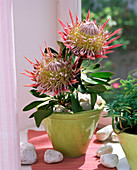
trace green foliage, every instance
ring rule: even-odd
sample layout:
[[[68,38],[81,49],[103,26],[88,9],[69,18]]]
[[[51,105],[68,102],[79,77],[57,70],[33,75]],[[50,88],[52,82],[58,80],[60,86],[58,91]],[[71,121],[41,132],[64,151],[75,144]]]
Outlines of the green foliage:
[[[47,49],[50,49],[52,53],[57,54],[59,53],[52,48],[47,47],[49,48]],[[47,53],[47,50],[46,47],[44,53]]]
[[[82,65],[83,66],[81,75],[82,83],[83,88],[86,92],[87,93],[91,95],[91,108],[94,109],[94,107],[97,97],[97,95],[101,95],[103,93],[107,91],[107,86],[110,86],[111,75],[112,77],[113,73],[109,72],[101,71],[105,68],[103,66],[102,68],[100,62],[101,60],[96,63],[89,61],[87,61],[85,60]],[[81,91],[80,91],[81,93],[83,92]]]
[[[34,116],[37,127],[39,127],[43,119],[44,119],[49,116],[53,113],[53,107],[51,107],[45,110],[36,110],[38,111],[34,112]]]
[[[40,94],[40,92],[35,92],[37,91],[33,89],[29,91],[31,92],[30,93],[34,96],[40,98],[41,98],[50,97],[45,94]]]
[[[58,41],[58,45],[61,46],[61,50],[62,54],[61,56],[64,60],[69,60],[71,56],[71,62],[73,66],[77,67],[76,70],[78,70],[75,77],[77,81],[77,83],[70,85],[68,89],[70,92],[69,91],[65,93],[61,92],[57,95],[53,96],[45,94],[46,93],[42,94],[39,92],[38,93],[36,88],[33,88],[30,92],[33,96],[39,98],[39,100],[35,101],[32,102],[25,107],[24,107],[23,111],[28,111],[35,108],[37,109],[28,117],[30,118],[34,118],[36,123],[36,126],[39,127],[43,119],[44,119],[51,115],[57,105],[62,106],[66,109],[69,109],[73,114],[77,114],[83,110],[80,104],[80,102],[78,98],[78,93],[80,92],[84,94],[90,94],[91,100],[91,109],[93,109],[97,99],[97,95],[100,95],[106,91],[107,91],[107,86],[111,86],[110,85],[111,76],[113,76],[113,73],[104,71],[104,67],[101,66],[100,62],[101,60],[97,61],[97,62],[87,59],[80,58],[78,61],[77,58],[79,58],[72,54],[72,53],[63,43]],[[57,54],[57,53],[54,49],[50,48],[48,49],[50,49],[52,53]],[[45,49],[44,53],[47,53],[47,49]]]
[[[29,104],[28,105],[24,107],[23,111],[28,111],[36,107],[42,103],[46,101],[41,100],[43,101],[34,101]]]
[[[81,108],[80,103],[78,99],[78,94],[75,90],[74,92],[70,94],[71,98],[72,110],[74,113],[80,112],[83,111],[82,106]]]
[[[128,74],[132,76],[131,77],[137,80],[137,69],[135,69],[131,70]]]
[[[98,21],[103,24],[106,20],[106,19],[110,18],[110,20],[107,25],[106,28],[106,30],[110,30],[110,27],[112,31],[116,30],[118,28],[123,28],[123,30],[119,33],[123,36],[122,37],[114,42],[114,44],[125,44],[119,48],[123,52],[129,50],[136,50],[137,46],[137,42],[136,40],[137,34],[136,29],[137,31],[137,16],[134,11],[133,9],[129,8],[128,2],[130,1],[126,0],[120,0],[122,1],[116,0],[98,0],[94,1],[88,0],[83,0],[82,3],[82,18],[84,18],[87,16],[87,12],[90,8],[91,12],[91,18],[92,20],[97,19],[97,23]],[[130,2],[134,5],[135,0],[133,0]]]
[[[94,106],[96,102],[97,98],[97,95],[94,91],[94,94],[93,92],[90,94],[91,98],[91,109],[94,109]]]
[[[136,80],[131,78],[131,76],[128,76],[127,80],[122,80],[120,81],[121,85],[118,92],[120,92],[116,95],[115,96],[113,102],[109,103],[108,106],[108,113],[107,117],[112,117],[113,123],[114,126],[114,121],[117,125],[118,123],[119,128],[121,131],[125,131],[130,133],[134,133],[137,134],[137,97],[137,82]]]
[[[38,109],[32,113],[29,118],[33,118],[34,117],[37,127],[39,127],[42,120],[51,115],[56,105],[61,105],[67,109],[71,110],[73,113],[77,113],[83,111],[83,110],[78,99],[78,92],[80,92],[84,94],[90,94],[91,98],[91,109],[93,109],[97,99],[97,95],[101,95],[103,93],[108,89],[105,87],[110,85],[111,76],[114,74],[110,72],[106,72],[102,71],[103,67],[102,68],[99,60],[97,63],[85,59],[82,64],[82,69],[79,73],[76,78],[79,80],[79,83],[75,85],[70,86],[70,92],[64,93],[60,93],[59,95],[55,96],[49,96],[45,94],[40,94],[35,88],[30,91],[31,94],[35,97],[40,98],[38,99],[40,100],[31,102],[31,103],[24,107],[23,111],[28,111],[35,108]]]

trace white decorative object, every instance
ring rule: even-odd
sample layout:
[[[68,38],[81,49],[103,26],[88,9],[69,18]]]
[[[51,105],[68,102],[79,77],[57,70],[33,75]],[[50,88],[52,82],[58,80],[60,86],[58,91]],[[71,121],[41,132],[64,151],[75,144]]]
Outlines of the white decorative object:
[[[78,94],[78,100],[81,102],[86,102],[91,103],[90,94],[84,94],[80,92]]]
[[[46,163],[50,163],[48,164],[53,163],[61,162],[63,160],[63,156],[62,153],[59,152],[51,149],[49,149],[45,152],[44,157],[45,164]]]
[[[56,112],[61,112],[72,113],[72,111],[71,110],[67,109],[61,105],[56,105],[53,111]]]
[[[83,110],[88,111],[86,110],[91,110],[91,106],[88,101],[83,101],[85,102],[80,102],[80,104],[83,109]]]
[[[35,163],[37,160],[37,156],[35,148],[33,144],[29,143],[21,143],[20,148],[21,160],[21,164],[23,164],[27,165]]]
[[[114,132],[112,132],[110,136],[110,137],[113,142],[119,142],[119,140],[116,133]]]
[[[65,109],[66,108],[61,105],[56,105],[54,111],[55,112],[64,112]]]
[[[116,154],[104,154],[106,155],[102,155],[100,158],[100,162],[102,163],[102,165],[108,168],[113,168],[117,166],[119,162],[118,155]]]
[[[112,154],[113,150],[113,147],[110,145],[102,145],[97,151],[96,153],[97,157],[100,157],[105,154]]]
[[[113,125],[107,125],[109,126],[105,126],[105,127],[101,129],[96,132],[96,138],[100,141],[105,141],[110,135],[113,131],[112,126]]]

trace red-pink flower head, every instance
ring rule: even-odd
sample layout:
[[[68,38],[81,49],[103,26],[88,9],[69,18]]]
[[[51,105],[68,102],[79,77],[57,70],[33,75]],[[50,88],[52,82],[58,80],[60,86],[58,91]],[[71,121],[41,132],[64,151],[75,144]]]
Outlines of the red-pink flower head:
[[[24,85],[27,87],[36,87],[37,91],[41,93],[42,94],[44,93],[48,95],[58,95],[59,93],[63,93],[64,91],[68,92],[69,90],[69,86],[71,86],[73,84],[78,82],[75,77],[81,68],[77,70],[76,69],[78,61],[78,59],[72,66],[71,61],[71,56],[67,61],[67,56],[65,56],[65,59],[63,59],[61,50],[61,46],[59,54],[55,54],[51,53],[50,49],[49,49],[46,44],[47,54],[43,54],[45,53],[41,50],[43,57],[43,58],[40,62],[35,59],[36,60],[36,64],[35,64],[25,57],[33,66],[34,68],[32,72],[25,70],[29,75],[25,73],[21,73],[30,77],[33,82],[34,80],[34,84]]]
[[[77,16],[76,17],[76,21],[75,23],[71,12],[72,11],[69,11],[71,20],[72,21],[72,25],[69,25],[68,22],[66,27],[60,19],[58,19],[62,26],[65,32],[58,31],[64,41],[63,40],[64,45],[70,49],[75,55],[84,57],[89,58],[93,60],[96,58],[107,58],[106,54],[113,52],[114,51],[107,51],[109,50],[117,47],[122,45],[124,44],[111,45],[110,47],[109,44],[111,43],[120,37],[121,36],[118,36],[110,40],[108,39],[110,38],[119,32],[122,29],[119,29],[112,33],[109,33],[106,31],[104,29],[109,20],[109,19],[101,26],[97,26],[96,23],[96,21],[89,20],[90,15],[90,11],[89,9],[86,20],[80,21],[79,20]]]

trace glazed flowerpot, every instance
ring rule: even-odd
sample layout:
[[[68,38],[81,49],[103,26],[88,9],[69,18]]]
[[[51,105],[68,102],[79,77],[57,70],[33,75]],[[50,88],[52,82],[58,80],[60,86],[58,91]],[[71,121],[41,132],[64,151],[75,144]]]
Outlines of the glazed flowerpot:
[[[77,157],[82,155],[86,153],[89,143],[95,130],[101,113],[103,109],[104,108],[99,108],[101,109],[94,110],[84,111],[73,114],[63,113],[54,113],[50,116],[42,121],[48,134],[54,149],[61,152],[65,157]]]
[[[132,170],[137,170],[137,135],[127,133],[123,132],[119,134],[117,134],[121,145],[125,154],[131,169]],[[114,129],[116,130],[117,133],[118,131],[118,129]]]

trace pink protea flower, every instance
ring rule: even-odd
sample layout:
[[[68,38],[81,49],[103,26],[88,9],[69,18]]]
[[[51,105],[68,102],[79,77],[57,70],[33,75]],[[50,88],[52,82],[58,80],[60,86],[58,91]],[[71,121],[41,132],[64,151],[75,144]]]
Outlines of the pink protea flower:
[[[36,87],[37,91],[37,92],[41,92],[41,94],[46,93],[44,94],[51,95],[58,95],[59,93],[63,93],[64,91],[69,92],[69,86],[73,84],[78,82],[76,78],[76,74],[78,73],[81,68],[80,67],[77,71],[76,69],[78,61],[77,59],[73,65],[71,63],[71,59],[72,55],[67,61],[67,56],[65,56],[65,59],[63,59],[61,49],[61,45],[59,54],[55,54],[51,53],[50,48],[49,50],[46,43],[47,54],[44,54],[44,53],[41,48],[41,51],[43,56],[43,60],[40,61],[40,62],[35,59],[36,60],[36,64],[35,64],[27,58],[25,57],[33,66],[34,68],[32,72],[25,70],[29,75],[25,73],[21,73],[28,76],[32,79],[31,80],[35,82],[34,84],[24,85],[27,87]]]
[[[120,31],[122,30],[120,28],[112,33],[109,33],[106,31],[104,29],[109,20],[109,18],[101,27],[100,25],[98,26],[96,25],[96,21],[89,20],[90,14],[90,9],[89,12],[88,12],[86,20],[83,20],[83,22],[79,21],[79,20],[76,14],[76,21],[75,23],[71,12],[69,9],[70,16],[72,23],[72,25],[69,25],[68,22],[66,27],[60,19],[58,19],[62,26],[65,32],[58,31],[64,41],[64,45],[70,49],[74,54],[78,56],[82,56],[90,59],[95,60],[95,58],[107,58],[106,54],[113,52],[114,51],[107,51],[113,48],[119,47],[120,46],[124,44],[111,45],[110,47],[109,44],[111,43],[120,37],[121,36],[118,36],[110,40],[109,39]]]

